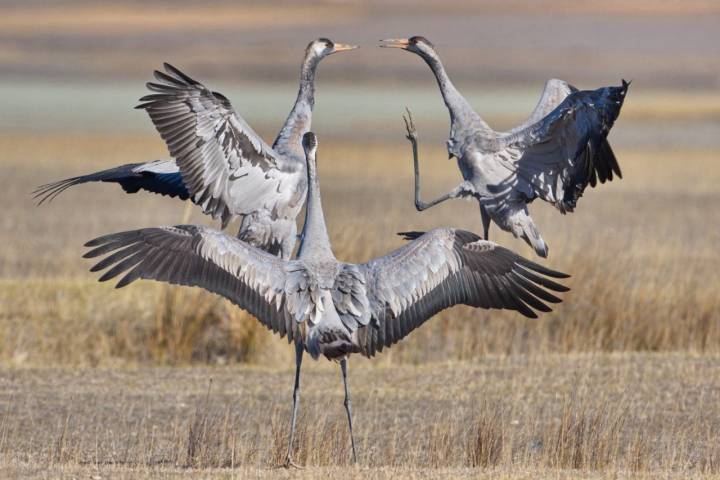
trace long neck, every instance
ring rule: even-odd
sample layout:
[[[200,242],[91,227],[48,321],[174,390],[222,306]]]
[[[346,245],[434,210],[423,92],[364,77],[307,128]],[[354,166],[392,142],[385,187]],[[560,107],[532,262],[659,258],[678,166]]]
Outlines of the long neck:
[[[450,80],[439,58],[435,55],[422,54],[421,56],[429,66],[433,72],[435,76],[444,101],[449,111],[452,125],[458,122],[464,124],[473,124],[480,127],[490,128],[479,116]]]
[[[314,105],[314,84],[315,72],[320,60],[319,56],[309,53],[305,58],[302,65],[301,70],[299,90],[295,103],[273,145],[274,150],[286,150],[282,153],[294,153],[298,155],[302,155],[301,139],[303,135],[309,131],[311,127],[312,117],[312,112]]]
[[[305,221],[302,233],[302,239],[297,258],[335,259],[331,246],[326,226],[322,208],[318,178],[314,159],[308,159],[307,166],[307,174],[308,184],[306,210]]]

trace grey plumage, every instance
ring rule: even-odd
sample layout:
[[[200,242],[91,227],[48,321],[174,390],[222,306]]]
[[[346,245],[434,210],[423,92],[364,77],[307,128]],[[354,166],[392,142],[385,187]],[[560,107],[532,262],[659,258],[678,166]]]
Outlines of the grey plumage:
[[[621,109],[629,84],[623,80],[620,87],[607,87],[591,91],[580,91],[563,81],[554,79],[549,81],[538,104],[526,122],[508,132],[496,132],[479,116],[451,82],[432,44],[421,36],[408,39],[385,40],[381,46],[403,49],[417,54],[429,65],[436,78],[444,101],[449,111],[451,123],[447,147],[450,158],[456,157],[464,182],[447,194],[427,203],[420,200],[419,173],[417,163],[417,135],[411,118],[407,119],[408,139],[412,142],[416,174],[416,206],[420,211],[452,198],[474,196],[480,204],[484,233],[487,240],[491,220],[501,228],[528,242],[539,256],[547,256],[548,248],[528,212],[527,205],[537,197],[552,204],[563,214],[574,210],[586,187],[621,177],[621,171],[606,137]]]
[[[299,91],[294,105],[272,146],[268,146],[235,110],[227,98],[211,90],[171,65],[164,63],[164,71],[154,71],[155,81],[146,85],[153,93],[142,98],[138,108],[146,110],[174,159],[126,165],[88,175],[72,178],[41,186],[34,192],[40,203],[50,200],[69,187],[92,181],[117,182],[130,194],[141,189],[185,199],[189,197],[207,214],[220,220],[223,228],[235,217],[242,218],[239,237],[252,245],[288,259],[296,245],[296,218],[302,207],[307,186],[301,138],[310,129],[314,99],[314,75],[319,62],[329,54],[357,48],[322,38],[308,44],[301,68]],[[159,162],[173,173],[155,171]]]
[[[457,304],[464,304],[479,308],[515,310],[528,317],[536,317],[536,311],[550,311],[548,304],[561,301],[551,292],[564,292],[568,288],[553,280],[568,276],[539,265],[470,232],[449,228],[437,228],[426,233],[407,232],[408,243],[387,255],[362,264],[351,264],[338,261],[332,251],[323,215],[315,159],[317,140],[311,132],[303,136],[306,157],[307,209],[302,243],[296,259],[288,260],[275,257],[244,242],[209,228],[189,225],[143,229],[104,236],[86,243],[91,249],[85,257],[104,257],[92,270],[110,269],[99,279],[104,281],[123,275],[116,286],[121,287],[141,278],[201,287],[221,295],[256,316],[266,327],[296,343],[298,353],[295,394],[299,396],[299,367],[304,349],[314,358],[321,356],[342,361],[343,377],[346,381],[346,358],[354,352],[370,357],[399,341],[439,311]],[[345,405],[350,419],[349,397]],[[293,426],[297,407],[294,399]],[[288,463],[292,463],[289,450]]]

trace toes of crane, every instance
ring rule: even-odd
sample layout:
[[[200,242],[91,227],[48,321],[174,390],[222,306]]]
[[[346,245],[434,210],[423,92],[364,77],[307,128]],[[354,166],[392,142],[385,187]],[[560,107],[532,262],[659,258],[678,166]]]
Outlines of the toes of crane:
[[[293,458],[288,457],[282,467],[286,469],[294,468],[300,470],[304,469],[306,467],[297,464],[291,459]]]
[[[402,116],[404,121],[407,133],[407,138],[411,140],[416,139],[417,135],[416,128],[413,120],[411,111],[406,107],[407,114]]]

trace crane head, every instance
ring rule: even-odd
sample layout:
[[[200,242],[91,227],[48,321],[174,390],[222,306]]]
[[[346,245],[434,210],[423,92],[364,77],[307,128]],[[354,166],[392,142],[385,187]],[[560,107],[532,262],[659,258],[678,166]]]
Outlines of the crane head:
[[[428,54],[434,52],[434,46],[427,38],[420,36],[414,36],[409,38],[389,39],[380,40],[380,47],[387,48],[398,48],[418,54]]]
[[[357,45],[353,45],[340,43],[336,43],[329,39],[323,37],[312,41],[308,45],[306,51],[309,56],[311,54],[317,57],[322,58],[331,54],[344,51],[353,50],[359,48]]]

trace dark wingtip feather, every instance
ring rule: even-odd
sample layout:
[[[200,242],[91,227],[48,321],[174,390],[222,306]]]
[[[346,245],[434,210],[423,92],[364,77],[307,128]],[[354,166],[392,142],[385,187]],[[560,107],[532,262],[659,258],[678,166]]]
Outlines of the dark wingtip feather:
[[[116,277],[121,274],[134,267],[144,259],[148,252],[137,251],[126,256],[118,259],[121,260],[100,277],[99,281],[103,282]]]
[[[149,94],[144,96],[139,99],[140,102],[149,102],[158,100],[162,100],[167,98],[167,94]]]
[[[98,237],[89,241],[84,244],[85,247],[97,247],[84,255],[85,258],[91,258],[100,254],[126,246],[133,242],[133,240],[137,238],[139,231],[125,231],[127,232],[122,232],[110,234]]]
[[[104,236],[98,237],[97,238],[87,241],[84,245],[84,247],[93,247],[101,245],[105,243],[108,236]],[[86,257],[84,258],[88,258],[90,257]]]
[[[193,79],[169,63],[164,61],[163,65],[167,73],[176,77],[191,85],[199,85],[199,82]]]
[[[98,244],[90,245],[86,244],[86,246],[91,246],[100,245],[95,248],[85,253],[82,257],[87,259],[94,258],[104,254],[109,251],[113,250],[115,248],[109,247],[107,243],[102,244]]]
[[[515,309],[516,311],[522,315],[527,318],[533,319],[537,319],[538,317],[537,313],[533,311],[533,310],[526,307],[527,309],[528,310],[519,309]]]
[[[84,246],[93,246],[107,243],[111,241],[120,239],[126,236],[130,233],[134,233],[131,231],[127,232],[123,232],[107,234],[88,241]]]
[[[135,281],[137,279],[137,275],[133,275],[134,270],[124,276],[115,286],[116,290],[124,287]]]
[[[538,275],[539,272],[523,263],[517,261],[516,264],[519,268],[517,271],[518,274],[523,276],[530,281],[556,292],[566,292],[570,290],[570,288],[564,285],[551,280],[545,276]]]
[[[105,282],[112,279],[114,277],[119,273],[112,270],[110,270],[106,272],[97,280],[100,282]]]
[[[183,82],[161,71],[155,70],[153,73],[154,78],[170,88],[175,87],[181,87],[187,86]]]
[[[51,203],[56,197],[69,188],[80,183],[84,183],[82,177],[72,177],[66,179],[39,186],[31,193],[34,199],[38,199],[36,206],[40,206],[44,203]]]
[[[569,278],[572,276],[566,273],[550,269],[539,264],[525,259],[523,259],[517,263],[526,268],[529,268],[537,272],[550,277],[555,278],[562,279]]]
[[[549,292],[531,280],[523,276],[521,272],[513,271],[511,275],[512,281],[517,283],[525,290],[542,301],[555,304],[561,303],[562,300]]]

